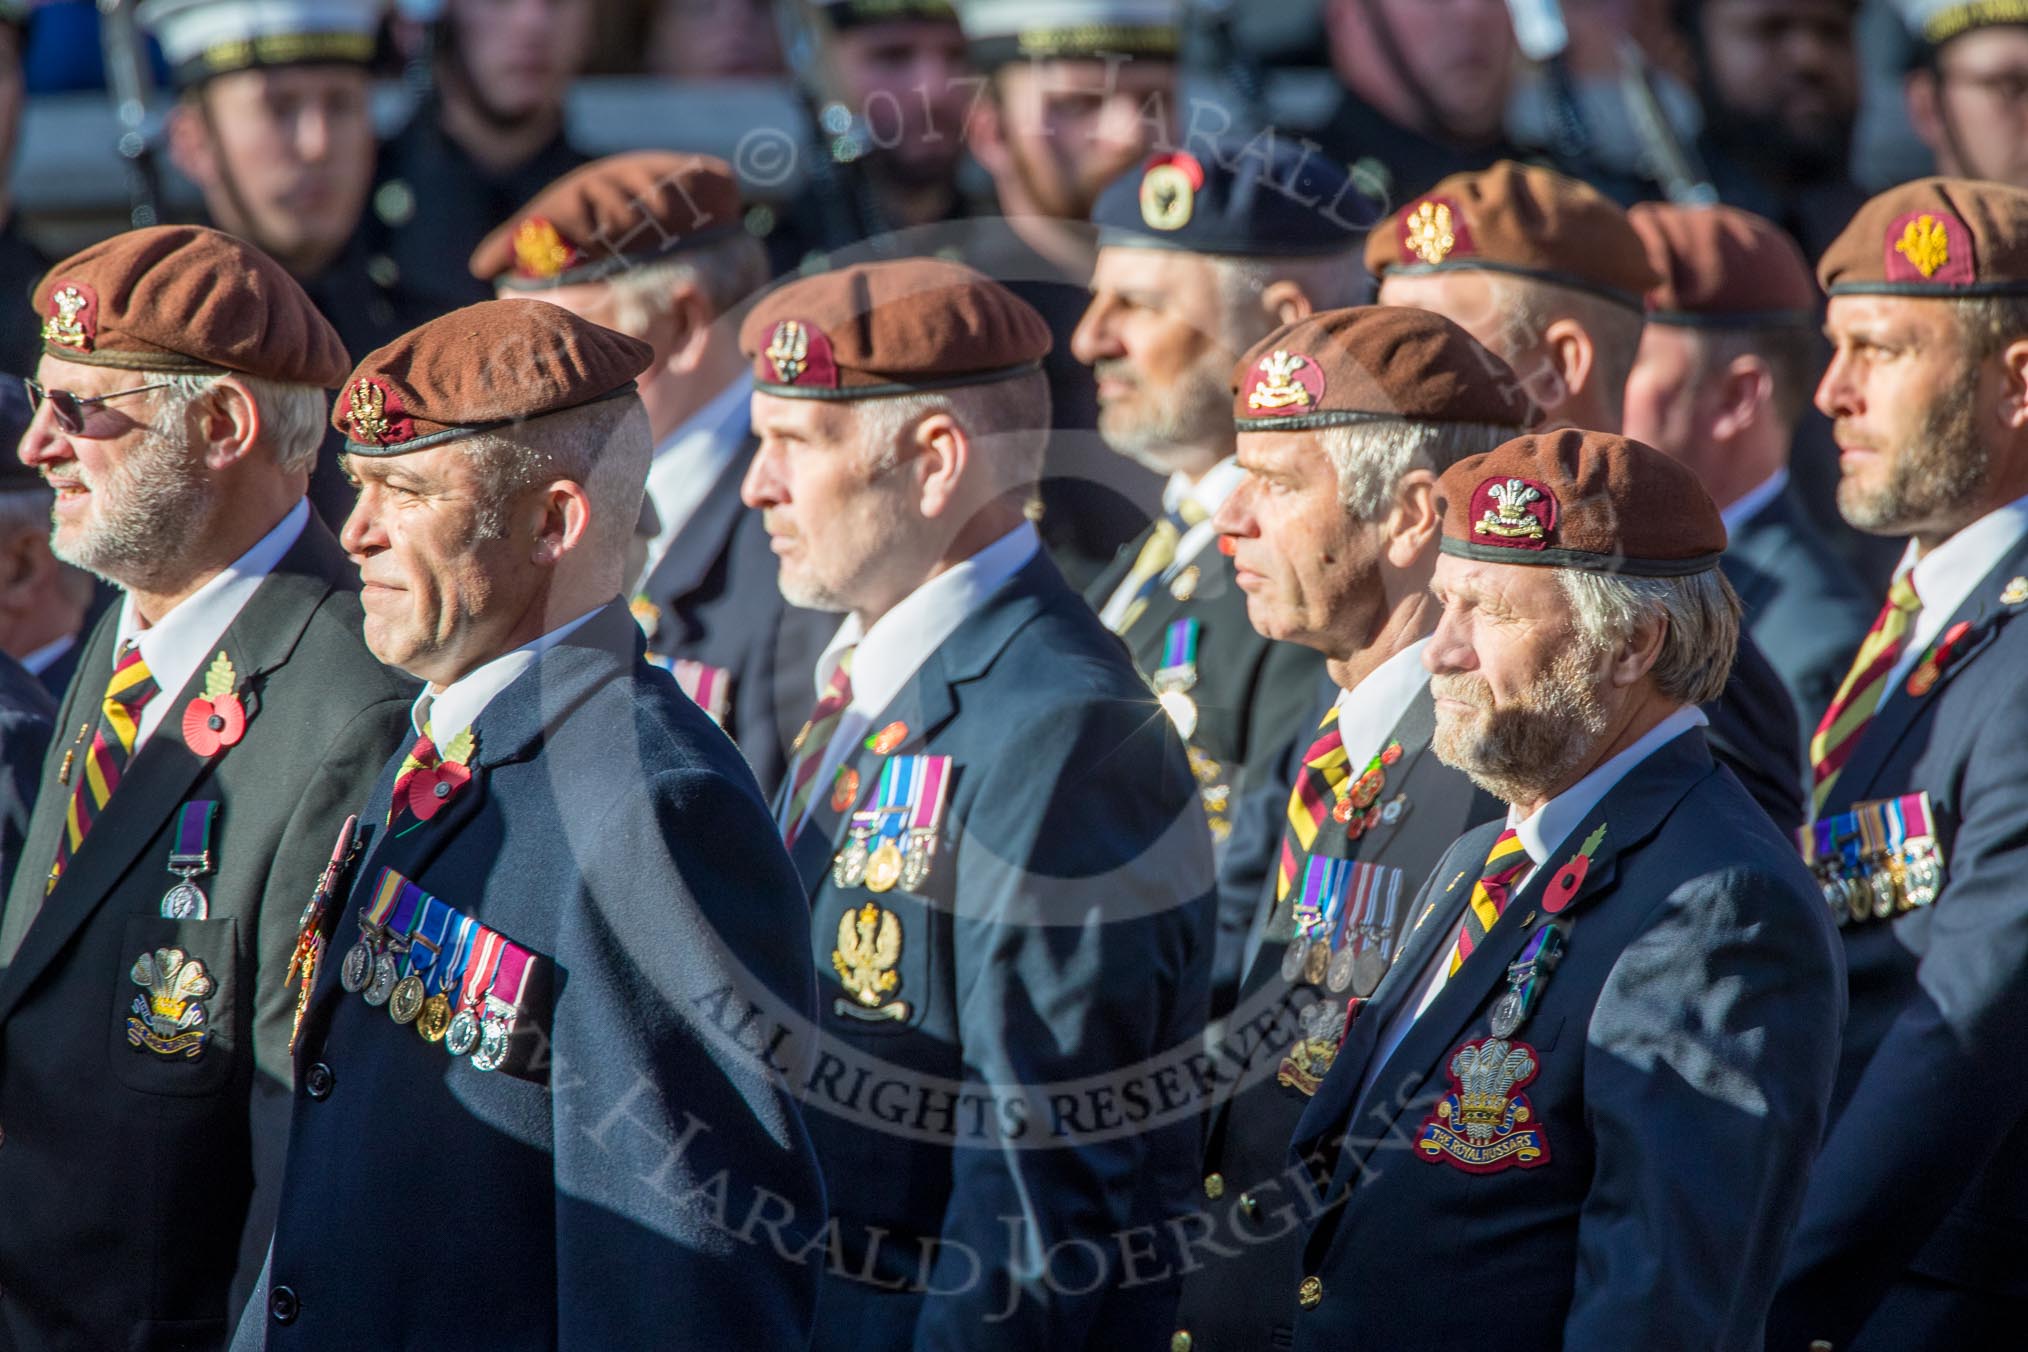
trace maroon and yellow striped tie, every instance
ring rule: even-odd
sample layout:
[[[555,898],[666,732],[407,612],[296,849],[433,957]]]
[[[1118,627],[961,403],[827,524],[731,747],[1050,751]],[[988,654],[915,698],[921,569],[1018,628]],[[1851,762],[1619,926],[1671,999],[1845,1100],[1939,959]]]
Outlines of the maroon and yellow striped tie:
[[[792,847],[801,828],[816,775],[825,759],[827,750],[844,712],[852,700],[850,673],[852,650],[848,649],[842,656],[825,690],[792,744],[797,756],[790,774],[791,787],[783,827],[785,843]]]
[[[1822,809],[1835,782],[1885,694],[1888,676],[1898,663],[1921,603],[1908,572],[1895,577],[1881,612],[1863,640],[1851,668],[1826,711],[1811,741],[1810,751],[1813,781],[1812,816]]]
[[[1447,975],[1454,975],[1498,920],[1507,905],[1514,880],[1524,872],[1531,862],[1514,828],[1508,827],[1496,839],[1472,893],[1447,970]]]
[[[1334,704],[1319,724],[1320,734],[1305,753],[1286,807],[1288,826],[1281,843],[1276,883],[1276,902],[1285,900],[1294,887],[1301,859],[1310,852],[1320,828],[1335,804],[1340,789],[1351,776],[1349,757],[1343,745],[1338,706]]]
[[[143,707],[160,689],[141,657],[140,649],[130,641],[123,647],[102,702],[102,713],[90,750],[79,771],[44,891],[51,890],[110,799],[133,752]]]

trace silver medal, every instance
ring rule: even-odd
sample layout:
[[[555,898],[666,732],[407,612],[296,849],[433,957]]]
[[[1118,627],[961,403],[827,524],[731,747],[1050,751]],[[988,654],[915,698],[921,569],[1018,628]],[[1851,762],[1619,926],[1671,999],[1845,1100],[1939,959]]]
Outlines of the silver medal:
[[[1307,941],[1299,935],[1288,944],[1281,962],[1280,971],[1283,981],[1290,983],[1296,983],[1302,976],[1307,948]]]
[[[389,953],[380,953],[374,959],[372,977],[363,994],[367,1003],[376,1006],[385,1005],[390,999],[398,978],[395,958]]]
[[[470,1056],[471,1065],[482,1071],[496,1071],[506,1059],[509,1043],[509,1029],[505,1021],[496,1019],[485,1020],[479,1036],[479,1046]]]
[[[1377,947],[1369,946],[1360,955],[1353,966],[1351,992],[1361,999],[1370,997],[1386,973],[1390,964],[1381,955]]]
[[[1334,953],[1327,968],[1326,989],[1335,994],[1344,994],[1352,987],[1356,963],[1353,947],[1349,943]]]
[[[1503,1039],[1510,1037],[1521,1025],[1525,1012],[1522,998],[1518,991],[1510,989],[1503,993],[1492,1009],[1490,1018],[1491,1030],[1495,1037]]]
[[[205,920],[208,915],[208,899],[202,889],[188,878],[184,878],[169,889],[160,900],[160,916],[174,920]]]
[[[911,841],[905,853],[900,883],[906,891],[918,892],[927,879],[930,870],[931,850],[929,841],[919,836]]]
[[[479,1019],[470,1007],[459,1009],[452,1019],[444,1040],[444,1045],[448,1053],[454,1057],[464,1056],[471,1052],[480,1040]]]
[[[362,939],[348,950],[342,963],[340,973],[341,986],[349,993],[358,993],[364,989],[370,979],[373,957],[371,949]]]

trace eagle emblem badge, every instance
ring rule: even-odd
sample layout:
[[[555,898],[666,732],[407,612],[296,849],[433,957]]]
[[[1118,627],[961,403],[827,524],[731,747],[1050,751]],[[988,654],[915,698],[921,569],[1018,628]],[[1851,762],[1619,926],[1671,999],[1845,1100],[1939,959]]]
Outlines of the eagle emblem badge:
[[[556,277],[577,261],[578,251],[565,241],[554,225],[543,217],[529,217],[517,229],[512,239],[517,271],[526,278],[548,279]]]
[[[905,1020],[910,1012],[907,1003],[893,998],[902,983],[897,967],[902,952],[903,934],[899,917],[870,900],[858,909],[847,909],[840,917],[832,963],[852,1001],[838,1000],[838,1010],[861,1018]]]
[[[1906,213],[1891,221],[1885,233],[1883,269],[1886,281],[1951,285],[1967,285],[1977,281],[1971,234],[1961,220],[1947,212],[1915,211]]]
[[[1408,216],[1405,236],[1410,251],[1426,265],[1440,264],[1455,247],[1456,241],[1451,210],[1445,203],[1426,199]]]

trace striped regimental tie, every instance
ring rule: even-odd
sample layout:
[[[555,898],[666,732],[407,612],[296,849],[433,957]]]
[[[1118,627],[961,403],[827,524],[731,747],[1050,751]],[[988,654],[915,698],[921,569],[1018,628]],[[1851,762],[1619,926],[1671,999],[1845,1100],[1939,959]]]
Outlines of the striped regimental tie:
[[[1513,882],[1526,871],[1531,862],[1514,828],[1508,827],[1495,841],[1470,898],[1447,969],[1447,976],[1454,975],[1498,920],[1509,900]]]
[[[1809,745],[1813,778],[1812,818],[1828,799],[1837,778],[1856,747],[1886,691],[1888,674],[1896,667],[1921,604],[1907,572],[1894,579],[1881,612],[1863,640],[1851,668],[1826,711]]]
[[[792,847],[802,826],[815,778],[843,714],[852,701],[850,674],[852,650],[848,648],[842,656],[825,689],[793,743],[796,759],[790,775],[791,790],[783,826],[785,844]]]
[[[90,750],[80,769],[46,883],[46,893],[52,889],[114,792],[133,752],[143,708],[160,690],[156,680],[143,661],[138,647],[130,639],[122,648],[102,702],[101,715]]]
[[[1305,753],[1287,804],[1287,827],[1281,843],[1276,883],[1276,902],[1285,901],[1295,885],[1301,859],[1309,853],[1318,833],[1352,772],[1339,725],[1339,707],[1334,704],[1319,724],[1319,734]]]
[[[1209,518],[1205,508],[1193,498],[1186,499],[1176,512],[1166,514],[1157,520],[1120,588],[1132,597],[1113,628],[1114,632],[1123,634],[1129,631],[1145,611],[1165,572],[1175,560],[1184,532]]]

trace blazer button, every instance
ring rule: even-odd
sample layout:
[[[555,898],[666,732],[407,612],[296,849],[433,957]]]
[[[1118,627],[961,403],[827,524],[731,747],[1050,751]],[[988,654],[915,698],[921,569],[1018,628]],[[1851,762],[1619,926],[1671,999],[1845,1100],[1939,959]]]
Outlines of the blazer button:
[[[1314,1309],[1321,1304],[1323,1296],[1323,1284],[1318,1276],[1310,1275],[1305,1277],[1299,1286],[1297,1296],[1299,1306],[1305,1311]]]
[[[1173,1334],[1170,1345],[1171,1352],[1190,1352],[1193,1345],[1192,1335],[1186,1330],[1179,1330]]]
[[[317,1101],[322,1101],[328,1098],[335,1088],[335,1074],[326,1063],[317,1062],[305,1074],[305,1089],[310,1098]]]
[[[270,1296],[270,1313],[276,1323],[286,1325],[292,1323],[299,1313],[299,1302],[296,1294],[291,1287],[285,1285],[272,1288]]]
[[[1203,1182],[1204,1192],[1207,1198],[1214,1201],[1220,1199],[1225,1191],[1225,1181],[1221,1174],[1215,1172],[1206,1176]]]

